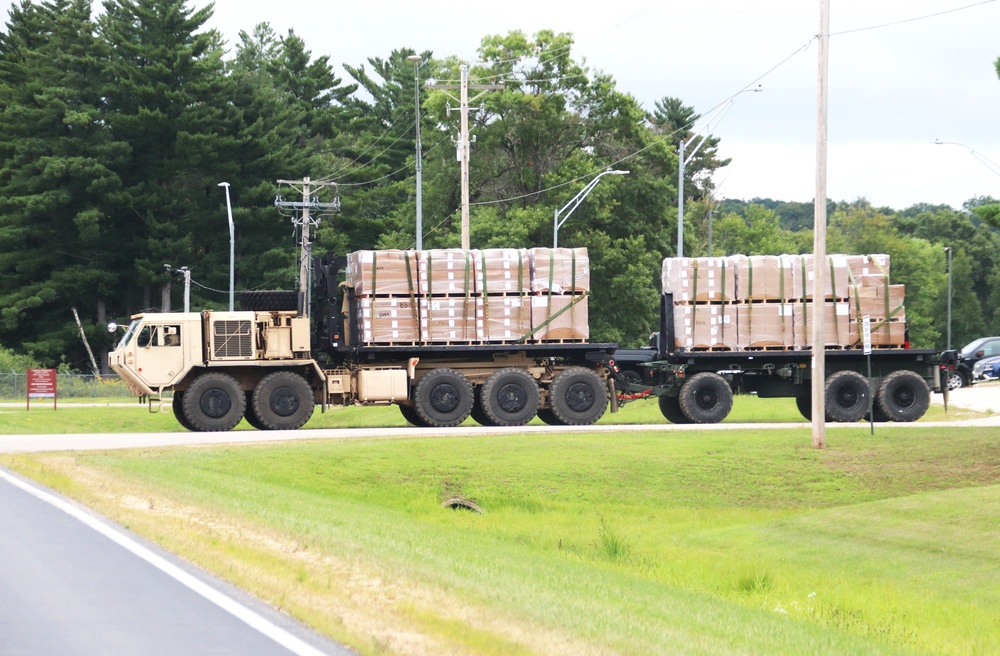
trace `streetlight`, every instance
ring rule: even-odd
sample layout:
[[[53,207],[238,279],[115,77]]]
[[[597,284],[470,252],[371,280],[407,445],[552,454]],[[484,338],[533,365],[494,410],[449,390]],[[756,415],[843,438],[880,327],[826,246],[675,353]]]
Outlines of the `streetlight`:
[[[951,330],[952,324],[951,320],[952,308],[952,247],[945,247],[947,258],[947,271],[948,275],[947,296],[947,350],[951,350]]]
[[[230,274],[229,297],[229,310],[231,313],[234,309],[234,225],[233,221],[229,190],[230,184],[227,182],[222,182],[217,185],[225,188],[230,240]]]
[[[933,143],[936,145],[954,145],[962,147],[968,150],[971,155],[975,158],[994,174],[1000,177],[1000,166],[981,153],[978,152],[973,148],[963,143],[947,141],[943,141],[936,139]]]
[[[554,227],[553,248],[558,248],[558,230],[597,184],[601,177],[608,174],[619,175],[626,175],[630,171],[614,170],[609,169],[602,172],[595,177],[577,194],[564,206],[560,209],[555,211],[554,218]],[[559,218],[561,213],[570,208],[561,222]]]
[[[685,147],[697,140],[699,134],[711,124],[710,119],[686,144],[684,140],[679,140],[678,152],[679,156],[678,189],[678,234],[677,257],[683,257],[684,196],[685,167],[692,159],[709,138],[708,134],[702,135],[700,141],[685,159]],[[723,108],[727,113],[735,101],[735,96],[747,92],[757,93],[763,90],[760,86],[752,89],[744,89],[730,98],[729,102],[719,107],[716,113],[720,120],[725,115]]]
[[[422,58],[419,54],[407,56],[407,60],[414,63],[415,109],[416,139],[416,250],[422,250],[422,159],[420,129],[420,114],[419,79],[418,70]]]

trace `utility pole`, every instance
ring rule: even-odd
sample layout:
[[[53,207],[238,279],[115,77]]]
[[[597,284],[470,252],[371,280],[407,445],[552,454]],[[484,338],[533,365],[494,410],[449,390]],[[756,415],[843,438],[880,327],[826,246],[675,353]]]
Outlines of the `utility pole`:
[[[458,158],[461,164],[461,185],[462,249],[469,250],[469,173],[470,143],[468,119],[469,111],[469,103],[479,98],[488,91],[503,89],[505,85],[470,85],[468,79],[469,67],[466,63],[460,67],[461,73],[459,88],[459,98],[456,98],[446,91],[455,89],[454,85],[427,84],[425,88],[444,90],[448,96],[459,102],[459,109],[461,118],[460,129],[460,137],[458,143]],[[470,99],[468,94],[470,88],[483,91]]]
[[[333,203],[320,203],[317,197],[310,196],[314,187],[336,187],[336,182],[313,182],[310,177],[306,177],[302,180],[295,181],[289,180],[278,180],[278,184],[287,184],[295,186],[301,186],[303,201],[299,202],[283,201],[280,195],[276,198],[275,205],[280,208],[290,208],[294,210],[301,210],[300,218],[293,218],[293,223],[301,226],[300,258],[299,267],[299,297],[300,315],[305,317],[309,316],[310,296],[310,257],[311,251],[310,228],[314,223],[310,216],[310,209],[320,210],[327,209],[335,212],[340,210],[339,198],[335,198]],[[318,217],[314,225],[318,225]]]
[[[811,405],[812,443],[814,448],[822,449],[826,447],[825,418],[825,341],[824,282],[826,266],[827,183],[828,95],[829,0],[820,0],[819,60],[818,69],[817,156],[814,234],[813,326],[812,335],[812,401]]]

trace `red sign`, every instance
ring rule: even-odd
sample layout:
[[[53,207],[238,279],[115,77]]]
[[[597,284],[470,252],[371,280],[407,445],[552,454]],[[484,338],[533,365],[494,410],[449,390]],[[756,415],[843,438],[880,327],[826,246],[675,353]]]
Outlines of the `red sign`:
[[[52,398],[54,410],[56,407],[57,373],[57,369],[32,369],[27,371],[27,409],[30,410],[30,400],[33,398]]]

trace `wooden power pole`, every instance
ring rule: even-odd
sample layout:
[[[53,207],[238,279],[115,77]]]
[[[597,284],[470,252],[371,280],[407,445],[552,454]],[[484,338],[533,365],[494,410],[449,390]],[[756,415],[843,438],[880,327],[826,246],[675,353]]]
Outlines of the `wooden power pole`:
[[[310,209],[320,210],[325,209],[338,212],[340,208],[339,198],[332,203],[321,203],[311,195],[315,188],[326,186],[335,187],[337,183],[312,181],[310,177],[306,177],[302,180],[278,180],[278,184],[287,184],[295,186],[301,186],[303,202],[283,201],[279,195],[274,204],[280,208],[289,208],[300,211],[300,215],[292,221],[301,227],[300,257],[299,268],[299,300],[300,312],[302,316],[309,316],[310,268],[310,257],[312,244],[310,240],[310,231],[311,225],[318,224],[318,218],[314,220],[310,215]]]

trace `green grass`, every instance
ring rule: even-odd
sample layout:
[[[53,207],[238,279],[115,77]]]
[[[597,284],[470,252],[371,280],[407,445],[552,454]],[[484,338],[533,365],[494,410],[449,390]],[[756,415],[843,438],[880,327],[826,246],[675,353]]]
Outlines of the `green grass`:
[[[101,453],[3,456],[0,461],[81,499],[367,653],[422,653],[961,654],[1000,654],[1000,484],[1000,445],[993,429],[880,428],[874,437],[861,425],[828,429],[828,450],[812,450],[808,430],[596,434],[365,440]],[[485,514],[441,507],[453,496],[475,501]],[[362,617],[380,617],[384,623],[358,628]],[[428,642],[418,649],[405,638],[414,634]]]
[[[162,432],[183,430],[174,418],[168,401],[161,413],[150,413],[135,400],[99,399],[76,402],[59,402],[58,409],[53,410],[51,402],[47,405],[33,403],[29,412],[23,404],[0,406],[0,434]],[[325,414],[318,409],[304,428],[343,428],[404,426],[404,422],[396,406],[329,408]],[[725,423],[805,422],[792,399],[761,399],[750,396],[736,396],[732,413]],[[662,424],[667,422],[660,413],[655,398],[627,403],[618,413],[606,413],[599,424]],[[932,405],[922,421],[941,421],[975,417],[983,414],[953,407],[947,415],[939,405]],[[253,430],[244,420],[236,430]],[[475,425],[474,420],[468,419],[466,425]],[[542,425],[537,418],[531,424]],[[96,403],[104,406],[87,407]]]

